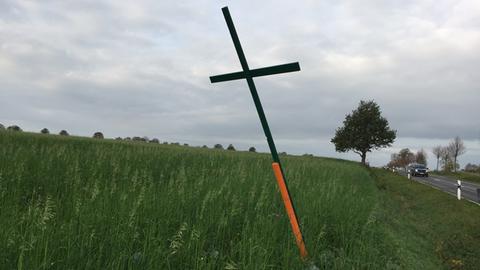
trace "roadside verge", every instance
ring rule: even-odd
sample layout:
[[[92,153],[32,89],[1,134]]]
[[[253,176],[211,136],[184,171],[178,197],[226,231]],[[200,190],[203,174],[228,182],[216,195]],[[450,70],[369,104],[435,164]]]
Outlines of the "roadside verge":
[[[403,269],[437,269],[442,266],[448,269],[478,269],[480,265],[480,212],[479,206],[463,201],[459,201],[450,195],[413,181],[410,181],[403,177],[381,169],[372,169],[371,172],[378,187],[383,205],[384,222],[386,234],[395,245]]]

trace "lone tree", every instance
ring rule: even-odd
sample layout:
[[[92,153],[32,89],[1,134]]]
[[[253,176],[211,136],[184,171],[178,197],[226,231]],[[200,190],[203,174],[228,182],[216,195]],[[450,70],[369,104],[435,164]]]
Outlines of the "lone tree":
[[[396,138],[396,130],[391,130],[387,120],[381,116],[381,112],[379,106],[373,101],[365,101],[361,100],[357,109],[352,111],[352,113],[347,115],[343,123],[345,126],[337,128],[335,135],[331,140],[338,152],[343,152],[352,151],[360,155],[362,164],[365,164],[367,153],[379,148],[390,146]]]
[[[69,136],[69,133],[65,130],[61,130],[59,133],[59,135],[64,136]]]
[[[432,153],[435,155],[436,159],[436,171],[440,170],[439,169],[439,162],[442,155],[442,150],[443,152],[442,146],[438,145],[439,146],[435,146],[432,150]]]
[[[229,144],[227,148],[227,150],[234,151],[236,150],[232,144]]]
[[[93,138],[98,139],[104,139],[104,136],[102,132],[96,132],[93,134]]]
[[[223,146],[220,144],[215,144],[214,147],[214,149],[223,149]]]
[[[43,128],[40,132],[42,133],[40,134],[49,134],[50,133],[48,129],[47,128]]]
[[[448,148],[453,159],[454,169],[455,173],[457,170],[457,160],[458,156],[464,154],[466,151],[466,149],[462,140],[459,136],[456,136],[449,145]]]
[[[154,138],[150,140],[150,143],[154,143],[159,144],[160,143],[159,139],[155,138]]]
[[[248,151],[251,152],[256,152],[256,148],[252,146],[253,147],[250,147]]]

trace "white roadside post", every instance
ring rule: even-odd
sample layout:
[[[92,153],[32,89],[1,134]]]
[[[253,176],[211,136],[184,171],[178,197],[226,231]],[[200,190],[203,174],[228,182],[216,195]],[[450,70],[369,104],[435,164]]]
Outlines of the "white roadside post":
[[[411,179],[411,175],[409,171],[407,175],[407,176],[409,180]]]
[[[457,199],[460,200],[461,200],[461,186],[462,188],[461,181],[459,180],[457,180]]]

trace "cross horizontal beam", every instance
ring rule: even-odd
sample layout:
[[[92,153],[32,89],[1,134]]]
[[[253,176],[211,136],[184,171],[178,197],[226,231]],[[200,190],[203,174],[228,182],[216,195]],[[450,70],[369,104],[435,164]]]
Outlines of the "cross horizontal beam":
[[[298,62],[293,62],[295,63],[291,63],[273,66],[262,68],[250,70],[248,72],[250,77],[257,77],[270,75],[291,72],[300,71],[300,67]],[[212,76],[210,78],[211,83],[215,83],[220,82],[233,80],[244,79],[247,77],[246,72],[242,71],[238,72]]]

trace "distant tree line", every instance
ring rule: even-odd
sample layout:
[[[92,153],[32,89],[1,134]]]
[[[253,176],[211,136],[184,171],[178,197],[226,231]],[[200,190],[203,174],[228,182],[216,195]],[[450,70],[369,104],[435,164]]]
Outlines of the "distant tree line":
[[[116,137],[115,140],[119,141],[123,141],[142,142],[149,143],[160,144],[160,140],[156,138],[149,139],[149,137],[145,136],[135,136],[131,137],[126,137],[124,138],[120,137]],[[0,124],[0,131],[4,130],[11,131],[16,131],[20,132],[23,131],[19,126],[15,125],[9,126],[6,129],[4,125]],[[105,138],[103,133],[97,130],[92,136],[92,138],[97,139],[103,139]],[[61,130],[58,134],[62,136],[70,136],[69,132],[65,130]],[[45,128],[40,130],[40,134],[51,134],[49,129]],[[229,144],[226,149],[230,151],[237,151],[233,144]],[[219,149],[223,150],[225,148],[220,144],[215,144],[212,149]],[[256,152],[256,148],[252,146],[247,150],[250,152]],[[171,145],[176,145],[180,146],[180,142],[172,142]],[[184,143],[183,146],[189,147],[189,143]],[[208,148],[208,145],[204,145],[200,148]],[[161,144],[169,144],[166,140]]]
[[[391,155],[391,159],[387,166],[391,168],[398,167],[406,167],[411,163],[418,163],[427,166],[427,153],[422,149],[421,149],[415,153],[413,152],[408,148],[403,148],[405,149],[401,149],[398,153],[395,153]]]
[[[440,164],[442,170],[448,172],[452,171],[456,172],[460,167],[457,161],[459,156],[466,152],[466,148],[461,138],[457,136],[446,146],[438,145],[432,149],[432,153],[435,155],[437,164],[436,165],[438,171]]]
[[[467,172],[480,173],[480,164],[478,165],[473,164],[469,163],[465,166],[465,169],[463,169]]]
[[[3,130],[11,131],[15,131],[19,132],[24,131],[18,126],[16,125],[8,126],[6,129],[4,125],[0,124],[0,131],[5,131]]]
[[[436,159],[436,171],[442,170],[446,172],[457,171],[460,167],[458,163],[458,157],[466,152],[466,148],[461,138],[457,136],[446,146],[439,145],[433,148],[432,152]],[[393,167],[405,167],[411,163],[418,163],[427,166],[427,153],[422,149],[414,153],[407,148],[400,150],[400,153],[395,153],[391,155],[391,159],[387,166],[392,168]],[[470,168],[474,170],[472,166],[476,166],[471,164]]]

